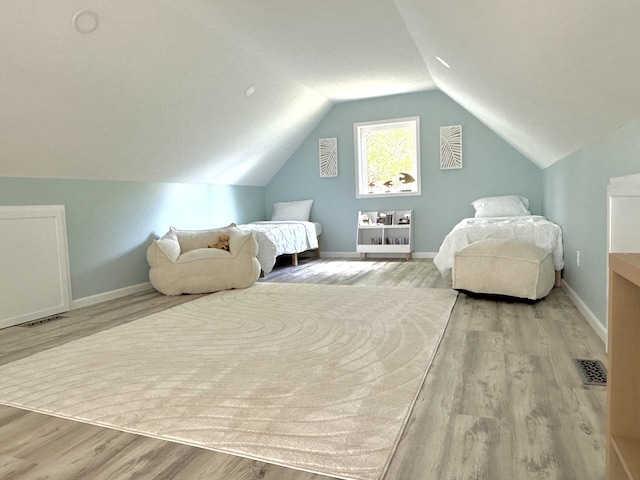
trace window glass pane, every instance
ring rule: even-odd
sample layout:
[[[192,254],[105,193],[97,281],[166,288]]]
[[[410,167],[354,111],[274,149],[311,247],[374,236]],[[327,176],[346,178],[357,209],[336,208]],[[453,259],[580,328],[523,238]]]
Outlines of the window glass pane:
[[[420,190],[418,130],[418,116],[408,119],[393,120],[355,124],[357,167],[358,178],[357,183],[357,196],[395,195],[420,194]]]

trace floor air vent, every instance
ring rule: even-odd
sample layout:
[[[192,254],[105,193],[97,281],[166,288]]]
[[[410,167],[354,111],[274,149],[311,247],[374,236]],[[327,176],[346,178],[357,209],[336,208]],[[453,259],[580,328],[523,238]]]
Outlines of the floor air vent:
[[[55,315],[47,317],[46,317],[18,325],[21,327],[35,327],[55,320],[67,318],[66,316],[60,315]]]
[[[579,372],[582,378],[583,383],[587,385],[606,385],[607,379],[607,373],[606,368],[600,360],[575,359],[576,363],[577,363]]]

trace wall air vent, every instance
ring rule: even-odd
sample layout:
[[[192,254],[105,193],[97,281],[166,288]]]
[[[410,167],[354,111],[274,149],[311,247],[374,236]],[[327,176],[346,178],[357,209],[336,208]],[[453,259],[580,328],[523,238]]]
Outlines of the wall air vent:
[[[46,317],[25,323],[18,325],[21,327],[36,327],[55,320],[67,318],[66,316],[60,315],[55,315],[47,317]]]
[[[607,373],[606,368],[601,361],[597,360],[579,359],[575,359],[581,377],[584,384],[589,385],[594,385],[605,386],[607,381]]]

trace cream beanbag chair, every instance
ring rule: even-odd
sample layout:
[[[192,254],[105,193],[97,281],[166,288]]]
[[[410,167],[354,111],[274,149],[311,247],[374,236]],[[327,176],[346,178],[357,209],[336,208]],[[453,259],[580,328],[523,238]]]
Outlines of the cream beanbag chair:
[[[245,288],[254,284],[260,273],[260,266],[256,257],[258,248],[257,243],[252,233],[239,231],[233,224],[228,227],[205,230],[177,230],[172,227],[162,238],[153,241],[147,250],[147,260],[150,266],[149,279],[154,288],[166,295],[172,295],[205,293],[237,288]],[[229,234],[229,251],[208,247],[208,245],[215,244],[222,233]]]
[[[485,239],[471,244],[455,253],[452,271],[452,280],[454,289],[477,293],[502,295],[535,300],[546,296],[554,286],[555,276],[552,253],[531,243],[507,239]]]

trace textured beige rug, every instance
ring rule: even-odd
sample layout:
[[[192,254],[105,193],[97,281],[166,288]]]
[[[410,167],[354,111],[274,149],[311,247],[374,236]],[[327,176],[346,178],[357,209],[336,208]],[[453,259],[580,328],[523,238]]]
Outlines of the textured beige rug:
[[[379,479],[383,475],[438,346],[457,294],[450,289],[407,289],[326,285],[261,283],[249,289],[217,293],[150,316],[16,361],[0,368],[0,403],[121,430],[234,454],[317,473],[349,479]]]

